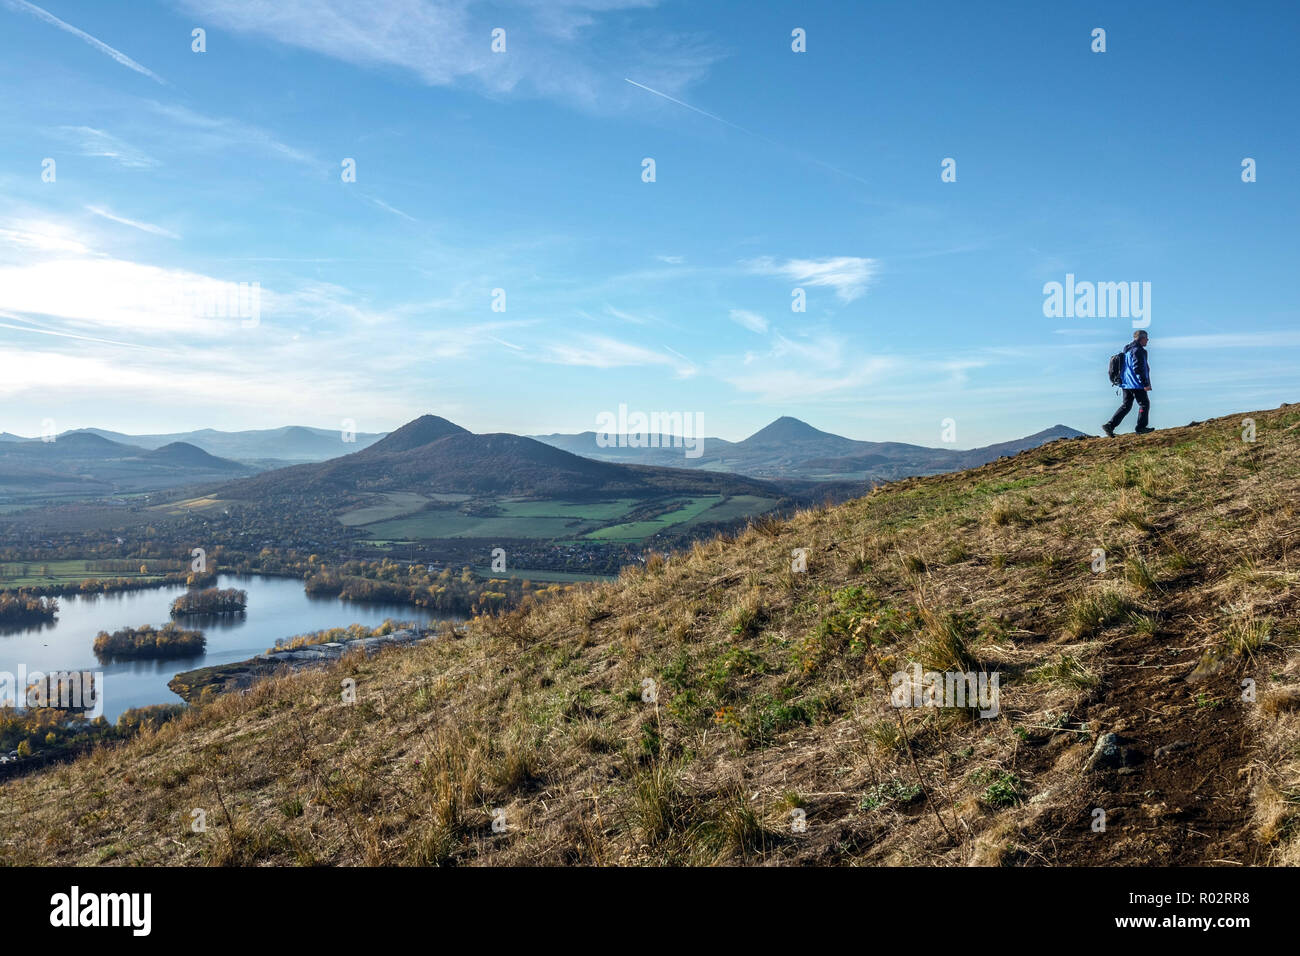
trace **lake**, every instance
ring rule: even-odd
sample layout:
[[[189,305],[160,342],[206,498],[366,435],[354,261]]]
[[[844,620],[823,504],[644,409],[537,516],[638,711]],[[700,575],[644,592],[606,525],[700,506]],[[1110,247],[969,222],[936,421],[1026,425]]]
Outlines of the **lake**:
[[[244,589],[248,594],[247,611],[235,616],[178,618],[179,626],[201,630],[206,638],[206,653],[191,657],[99,663],[91,648],[98,631],[150,624],[156,626],[168,623],[171,601],[186,590],[183,585],[88,596],[59,597],[59,612],[53,624],[0,628],[0,670],[16,674],[21,663],[30,672],[91,670],[104,673],[104,714],[111,722],[130,707],[182,702],[166,685],[175,674],[191,669],[245,660],[269,649],[280,638],[358,623],[373,627],[388,619],[425,622],[450,617],[404,604],[345,602],[334,596],[309,596],[298,579],[222,574],[215,587]]]

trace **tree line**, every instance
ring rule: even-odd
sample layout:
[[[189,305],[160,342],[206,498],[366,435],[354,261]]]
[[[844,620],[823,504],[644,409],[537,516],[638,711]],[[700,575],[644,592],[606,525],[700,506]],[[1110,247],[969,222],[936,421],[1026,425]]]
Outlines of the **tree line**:
[[[206,643],[205,637],[201,631],[181,629],[174,621],[158,628],[149,625],[122,628],[111,633],[100,631],[93,644],[93,651],[101,661],[117,658],[147,659],[177,657],[192,657],[203,653]]]
[[[426,565],[406,564],[385,559],[380,561],[349,561],[337,566],[320,567],[308,576],[304,586],[309,594],[336,595],[345,600],[398,603],[407,603],[439,612],[466,616],[497,611],[518,605],[525,596],[541,597],[572,589],[572,585],[539,583],[522,578],[479,578],[467,567],[455,574],[451,569],[431,570]]]
[[[247,605],[247,592],[241,589],[229,588],[224,589],[206,588],[195,591],[189,591],[179,596],[172,602],[170,612],[174,616],[210,614],[229,614],[243,611]]]
[[[90,720],[78,712],[47,707],[19,708],[0,707],[0,752],[7,753],[16,751],[19,759],[17,765],[7,764],[5,769],[14,768],[21,773],[23,765],[36,766],[50,758],[57,759],[78,754],[102,743],[111,743],[131,738],[146,728],[155,729],[185,712],[185,704],[164,704],[129,709],[120,716],[115,725],[102,716]]]
[[[59,604],[55,598],[38,596],[25,590],[0,592],[0,624],[32,624],[52,621],[58,612]]]

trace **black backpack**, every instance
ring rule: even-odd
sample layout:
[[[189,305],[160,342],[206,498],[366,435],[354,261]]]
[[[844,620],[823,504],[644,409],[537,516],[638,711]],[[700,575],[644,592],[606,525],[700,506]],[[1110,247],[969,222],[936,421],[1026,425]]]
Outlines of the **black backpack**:
[[[1126,357],[1123,351],[1112,356],[1109,361],[1108,372],[1110,383],[1117,387],[1122,386],[1123,378],[1123,373]]]

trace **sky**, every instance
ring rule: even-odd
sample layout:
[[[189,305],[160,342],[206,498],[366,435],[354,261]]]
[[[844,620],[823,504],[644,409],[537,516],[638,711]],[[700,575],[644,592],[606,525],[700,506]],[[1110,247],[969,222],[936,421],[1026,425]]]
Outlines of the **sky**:
[[[804,2],[600,0],[0,0],[0,432],[99,427],[134,433],[308,425],[382,432],[429,412],[479,432],[581,432],[617,408],[689,414],[703,434],[738,440],[783,414],[852,438],[973,448],[1063,423],[1094,434],[1118,403],[1104,368],[1141,322],[1149,332],[1154,427],[1300,402],[1300,308],[1294,296],[1300,187],[1295,3]],[[1142,317],[1101,296],[1105,308],[1050,316],[1048,284],[1124,283]]]

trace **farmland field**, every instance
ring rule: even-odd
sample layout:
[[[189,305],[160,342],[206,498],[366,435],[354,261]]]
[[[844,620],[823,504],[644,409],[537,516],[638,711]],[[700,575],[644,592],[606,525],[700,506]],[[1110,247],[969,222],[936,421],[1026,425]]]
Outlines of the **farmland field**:
[[[410,499],[371,506],[343,517],[352,526],[363,525],[376,542],[393,542],[447,538],[577,540],[612,542],[636,542],[669,529],[737,519],[767,511],[778,503],[773,499],[747,495],[727,498],[715,495],[689,497],[667,496],[661,499],[618,499],[606,501],[580,502],[500,499],[492,503],[495,514],[468,514],[452,508],[417,511],[387,518],[385,509],[411,505]],[[651,518],[619,521],[650,504],[671,509]],[[364,523],[353,519],[371,514],[380,519]]]
[[[201,511],[223,505],[223,501],[211,496],[205,496],[165,504],[152,506],[153,510],[159,510],[172,515],[182,514],[188,511]]]
[[[174,561],[151,562],[147,560],[129,562],[122,565],[124,570],[98,571],[87,570],[90,563],[83,558],[43,561],[11,562],[0,564],[0,588],[11,588],[78,583],[87,579],[110,579],[123,578],[149,580],[160,579],[166,572],[178,570],[182,565]],[[141,573],[140,566],[148,567],[148,571]]]
[[[347,527],[360,526],[391,519],[416,511],[430,500],[425,495],[409,492],[395,492],[375,496],[375,501],[371,504],[346,512],[339,516],[339,521]]]
[[[684,528],[701,524],[728,521],[752,515],[756,516],[773,508],[778,504],[776,499],[747,495],[737,495],[726,500],[684,522]]]
[[[547,539],[570,537],[595,525],[578,518],[549,516],[517,517],[507,515],[489,516],[465,515],[455,510],[424,512],[370,525],[365,529],[381,539],[393,541],[441,538],[533,538]]]
[[[365,528],[379,540],[413,540],[437,538],[521,538],[558,539],[573,538],[626,513],[638,503],[632,499],[590,502],[577,502],[500,499],[493,503],[501,514],[473,515],[449,508],[415,512],[398,517],[366,524]]]
[[[608,501],[582,502],[502,500],[501,506],[508,514],[522,517],[539,516],[556,516],[601,521],[616,519],[638,504],[638,500],[625,498]]]
[[[704,512],[718,505],[721,499],[717,496],[702,496],[681,501],[678,508],[654,518],[608,526],[593,531],[585,536],[590,539],[635,541],[657,533],[675,525],[687,522]]]

